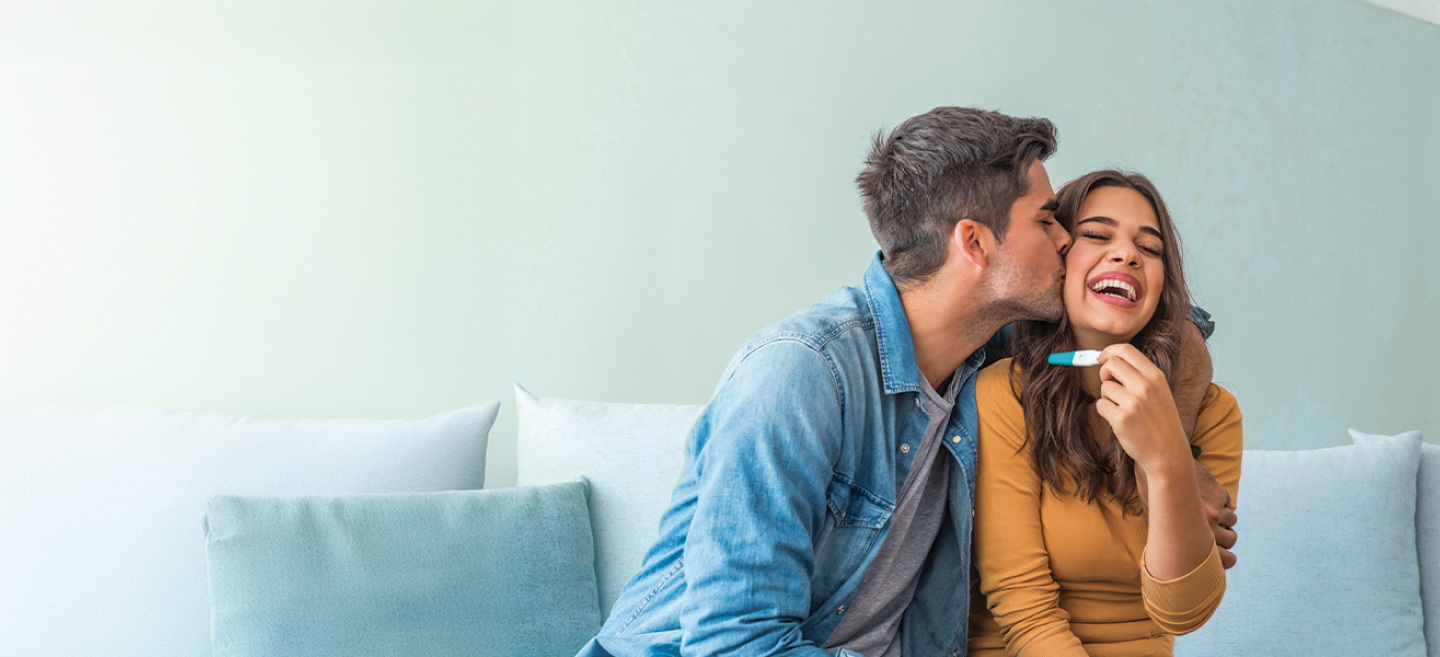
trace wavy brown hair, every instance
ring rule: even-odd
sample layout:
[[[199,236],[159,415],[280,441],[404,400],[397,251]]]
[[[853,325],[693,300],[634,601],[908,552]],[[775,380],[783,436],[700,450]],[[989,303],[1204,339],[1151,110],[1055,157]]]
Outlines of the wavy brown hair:
[[[1095,397],[1084,389],[1079,368],[1050,366],[1047,361],[1048,354],[1074,350],[1075,343],[1067,312],[1057,323],[1030,321],[1016,323],[1011,378],[1022,404],[1036,471],[1053,490],[1062,495],[1071,492],[1067,480],[1075,485],[1074,493],[1092,504],[1103,492],[1132,513],[1139,513],[1133,461],[1113,439],[1108,449],[1101,448],[1093,431]],[[1153,317],[1131,342],[1169,378],[1178,355],[1185,322],[1189,322],[1190,297],[1183,272],[1180,238],[1161,196],[1151,181],[1141,174],[1104,170],[1086,174],[1060,188],[1055,218],[1073,234],[1081,205],[1093,190],[1105,187],[1129,188],[1148,200],[1156,215],[1163,244],[1164,286]],[[1096,422],[1106,432],[1110,428],[1102,422]]]

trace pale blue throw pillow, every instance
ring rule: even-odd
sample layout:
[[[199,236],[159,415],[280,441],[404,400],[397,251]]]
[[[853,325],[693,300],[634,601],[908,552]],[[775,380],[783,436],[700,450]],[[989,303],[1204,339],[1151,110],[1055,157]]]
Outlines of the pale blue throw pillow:
[[[1416,520],[1417,548],[1419,559],[1422,605],[1424,613],[1428,654],[1432,657],[1440,657],[1440,446],[1422,443],[1421,460],[1418,473]],[[1368,444],[1391,438],[1387,436],[1368,434],[1350,428],[1349,433],[1356,444]],[[1420,431],[1409,431],[1396,436],[1423,440]]]
[[[1352,655],[1425,657],[1415,531],[1416,492],[1420,445],[1418,435],[1380,439],[1368,444],[1303,451],[1245,451],[1238,500],[1239,525],[1238,564],[1227,572],[1227,590],[1220,607],[1208,623],[1193,634],[1176,638],[1175,654],[1181,657],[1248,655],[1311,657],[1319,655]]]
[[[684,466],[685,445],[689,431],[704,407],[699,405],[628,404],[581,401],[535,396],[516,384],[518,427],[517,482],[522,485],[549,484],[584,477],[591,486],[590,509],[595,537],[596,568],[602,612],[607,616],[627,581],[637,573],[646,552],[658,540],[660,519],[668,507]]]
[[[600,619],[585,482],[491,490],[334,497],[212,497],[205,522],[207,526],[214,657],[362,657],[366,656],[569,657],[599,630]]]

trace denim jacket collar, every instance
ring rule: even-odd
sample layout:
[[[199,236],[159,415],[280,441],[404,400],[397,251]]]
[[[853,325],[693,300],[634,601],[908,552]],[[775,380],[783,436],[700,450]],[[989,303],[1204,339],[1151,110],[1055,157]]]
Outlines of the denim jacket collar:
[[[895,284],[883,266],[881,253],[877,252],[864,277],[864,286],[876,332],[883,385],[886,394],[920,391],[918,370],[911,331]]]
[[[897,288],[882,263],[882,253],[878,252],[864,275],[865,293],[875,326],[884,390],[888,395],[903,392],[916,392],[920,390],[920,373],[914,348],[913,338]],[[976,369],[986,360],[983,346],[970,356],[956,372],[963,377]]]

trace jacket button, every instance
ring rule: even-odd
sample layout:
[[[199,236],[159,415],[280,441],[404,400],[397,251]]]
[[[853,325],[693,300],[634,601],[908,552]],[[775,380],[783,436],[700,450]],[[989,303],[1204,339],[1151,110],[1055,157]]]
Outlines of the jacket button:
[[[837,614],[839,614],[844,615],[842,614],[846,611],[846,607],[845,605],[841,605],[837,610]]]
[[[956,435],[952,437],[952,443],[958,444],[962,441],[962,437],[960,435]]]
[[[907,444],[909,443],[905,443],[900,446],[900,451],[903,453],[908,453],[910,450],[910,446]]]

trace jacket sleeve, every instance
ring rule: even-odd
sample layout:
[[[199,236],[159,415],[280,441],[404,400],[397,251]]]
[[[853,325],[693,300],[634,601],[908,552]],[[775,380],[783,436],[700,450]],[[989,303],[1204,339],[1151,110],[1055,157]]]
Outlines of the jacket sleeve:
[[[1025,448],[1025,427],[1019,402],[1010,388],[1008,361],[1003,361],[982,373],[975,390],[979,415],[979,434],[973,543],[980,588],[1008,646],[1009,655],[1086,657],[1080,641],[1069,629],[1069,614],[1059,607],[1059,588],[1052,575],[1040,520],[1042,482],[1031,461],[1030,451]]]
[[[802,637],[800,626],[810,613],[810,586],[814,562],[813,538],[825,519],[826,495],[844,422],[838,379],[823,355],[805,343],[782,339],[761,346],[742,356],[733,366],[695,427],[696,506],[684,547],[685,589],[681,613],[683,655],[819,657],[827,653]]]
[[[1219,560],[1218,549],[1212,549],[1210,556],[1192,571],[1174,580],[1162,581],[1152,578],[1142,560],[1142,594],[1147,613],[1162,629],[1173,634],[1186,634],[1199,628],[1211,617],[1221,602],[1226,586],[1225,572]],[[1198,459],[1216,478],[1237,502],[1243,443],[1240,412],[1234,396],[1219,386],[1211,385],[1203,400],[1192,443],[1202,449]]]

